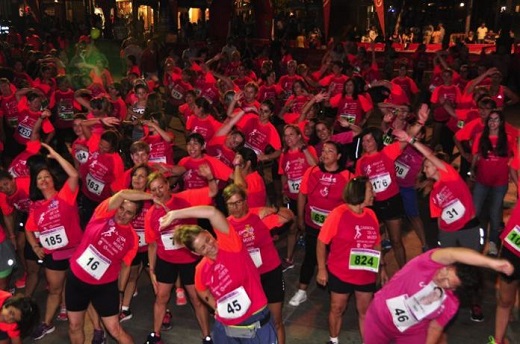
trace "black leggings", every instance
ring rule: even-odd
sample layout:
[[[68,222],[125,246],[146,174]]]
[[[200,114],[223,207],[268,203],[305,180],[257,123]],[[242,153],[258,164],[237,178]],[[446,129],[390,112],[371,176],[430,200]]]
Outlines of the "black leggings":
[[[310,284],[312,278],[314,274],[317,263],[316,248],[319,231],[313,228],[306,225],[305,232],[305,254],[303,262],[301,267],[300,274],[300,278],[299,282],[306,285]]]

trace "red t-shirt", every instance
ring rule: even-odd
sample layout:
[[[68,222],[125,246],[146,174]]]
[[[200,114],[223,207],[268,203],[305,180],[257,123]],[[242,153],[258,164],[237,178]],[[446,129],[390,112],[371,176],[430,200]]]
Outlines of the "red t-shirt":
[[[276,84],[269,86],[265,85],[260,86],[260,87],[257,94],[257,99],[260,103],[266,100],[271,100],[275,105],[279,95],[283,92],[283,90],[279,84]]]
[[[57,251],[62,251],[62,259],[68,259],[72,253],[71,250],[77,247],[81,240],[83,233],[80,226],[78,209],[76,199],[79,189],[72,191],[67,181],[60,190],[52,199],[36,201],[32,203],[26,225],[26,230],[34,232],[39,232],[39,240],[46,254],[52,254],[56,260]]]
[[[4,215],[10,215],[14,208],[19,211],[26,213],[28,213],[32,202],[29,197],[30,178],[26,176],[24,177],[15,177],[16,191],[11,195],[7,195],[3,193],[0,193],[0,207]]]
[[[251,208],[245,216],[239,219],[229,215],[228,220],[242,240],[243,244],[261,275],[271,271],[278,267],[281,263],[280,257],[271,237],[270,230],[282,225],[277,215],[273,215],[260,219],[258,214],[262,208]]]
[[[300,188],[300,192],[307,196],[307,202],[305,206],[305,223],[309,226],[315,229],[320,229],[328,215],[334,208],[343,203],[343,197],[342,199],[343,190],[353,176],[348,170],[335,173],[324,171],[319,166],[315,166],[308,169],[304,174]]]
[[[331,74],[319,80],[319,82],[320,86],[324,87],[328,87],[328,92],[331,97],[342,93],[344,87],[344,83],[350,78],[348,76],[341,74],[337,76],[333,74]]]
[[[249,117],[246,121],[242,121],[242,118],[236,126],[243,132],[246,138],[245,146],[254,150],[257,155],[264,153],[266,148],[269,144],[276,150],[281,150],[281,142],[280,137],[275,127],[269,122],[265,123],[261,123],[258,117]]]
[[[9,338],[16,338],[20,337],[20,332],[18,328],[18,324],[16,323],[8,323],[0,322],[0,331],[6,332]],[[0,304],[3,308],[3,304],[10,298],[14,296],[10,293],[11,292],[6,291],[0,290]]]
[[[375,195],[375,199],[378,201],[384,201],[400,193],[396,178],[396,174],[394,162],[402,152],[399,142],[396,142],[384,147],[381,151],[368,154],[365,153],[358,161],[356,165],[356,175],[363,175],[367,176],[372,184]]]
[[[455,85],[446,86],[442,85],[436,87],[432,94],[430,101],[435,104],[440,103],[440,99],[443,98],[449,101],[453,104],[459,103],[461,99],[461,92],[459,88]],[[450,117],[449,113],[441,106],[434,109],[433,117],[435,121],[444,122],[448,121]]]
[[[266,206],[267,197],[265,185],[264,181],[260,174],[256,170],[246,176],[245,181],[247,185],[247,203],[250,208],[261,207]]]
[[[67,128],[72,128],[74,116],[74,112],[81,110],[81,106],[74,100],[74,92],[71,88],[65,91],[58,89],[54,93],[51,102],[55,115],[55,122],[54,120],[55,127],[60,129]]]
[[[139,240],[138,247],[139,245],[138,252],[147,252],[148,248],[145,238],[145,217],[147,212],[153,204],[151,201],[144,201],[143,207],[141,212],[135,217],[131,224],[137,235]]]
[[[287,179],[287,183],[282,186],[285,195],[294,200],[297,200],[300,187],[304,173],[310,166],[305,155],[301,150],[297,149],[298,150],[289,150],[281,154],[279,162],[278,174],[285,175]],[[309,145],[307,148],[310,154],[317,159],[316,149]]]
[[[486,186],[492,187],[508,185],[509,179],[509,164],[514,154],[516,142],[512,137],[508,135],[508,152],[507,156],[497,156],[492,151],[488,152],[488,157],[486,158],[480,154],[476,164],[476,181]],[[472,150],[472,154],[475,155],[479,152],[479,146],[482,133],[479,133],[473,143]],[[490,136],[489,138],[492,146],[495,148],[497,143],[498,137],[496,136]]]
[[[14,134],[14,137],[19,144],[25,145],[30,139],[35,125],[42,112],[43,111],[38,111],[34,112],[28,109],[29,108],[25,108],[19,112],[18,123],[16,130]],[[54,127],[48,118],[45,118],[42,123],[41,126],[42,131],[47,134],[54,131]]]
[[[173,154],[173,144],[166,141],[158,134],[153,135],[148,135],[142,138],[141,140],[149,144],[150,150],[149,159],[149,163],[165,163],[170,165],[174,165]]]
[[[468,222],[474,218],[475,212],[472,196],[470,191],[466,183],[462,179],[458,173],[451,165],[444,163],[446,170],[438,169],[439,173],[439,180],[434,183],[433,188],[430,194],[430,208],[431,216],[438,219],[439,229],[449,232],[453,232],[462,229]]]
[[[373,109],[373,105],[370,99],[365,97],[359,94],[357,99],[353,99],[352,97],[348,96],[343,97],[340,93],[330,99],[330,104],[332,108],[337,108],[337,120],[341,116],[346,116],[350,123],[359,124],[362,120],[367,112]]]
[[[229,167],[233,167],[232,163],[235,157],[236,153],[235,151],[227,147],[225,143],[227,136],[214,136],[211,140],[207,145],[206,152],[209,156],[213,156],[222,162]]]
[[[305,80],[300,76],[298,75],[291,75],[293,76],[288,75],[284,75],[282,76],[281,76],[278,82],[278,84],[283,91],[283,99],[286,100],[292,95],[292,89],[294,82],[298,80],[303,81]]]
[[[184,189],[194,189],[206,187],[208,186],[208,182],[206,178],[202,177],[198,174],[198,170],[201,165],[208,164],[212,172],[213,178],[218,179],[220,185],[220,181],[226,182],[234,171],[219,160],[213,157],[204,154],[202,158],[196,159],[189,157],[185,157],[179,161],[178,165],[186,168],[186,171],[183,175],[184,185]]]
[[[225,325],[238,325],[255,313],[267,306],[267,300],[261,284],[259,273],[236,232],[230,225],[228,235],[216,230],[218,245],[218,252],[215,260],[204,257],[196,267],[195,278],[195,286],[197,290],[202,291],[209,290],[217,303],[216,319]]]
[[[8,126],[13,129],[17,127],[18,123],[19,113],[18,105],[18,101],[14,93],[12,95],[0,97],[0,113],[1,117],[4,117]]]
[[[173,243],[173,237],[176,226],[180,224],[196,224],[195,219],[191,219],[177,220],[173,221],[171,225],[161,230],[159,224],[159,219],[166,214],[166,210],[162,206],[152,205],[145,216],[145,240],[147,244],[156,242],[157,246],[157,256],[163,260],[172,263],[182,264],[194,262],[199,258],[186,248]],[[207,205],[211,204],[212,200],[209,196],[208,188],[200,188],[186,191],[173,195],[165,205],[167,209],[172,210],[181,209],[197,205]]]
[[[117,209],[112,210],[108,210],[109,198],[98,206],[86,228],[80,244],[70,259],[70,269],[78,279],[88,284],[97,285],[105,284],[113,282],[118,279],[123,261],[126,266],[131,266],[132,261],[137,252],[139,240],[131,225],[121,225],[116,223],[114,219]]]
[[[218,122],[213,116],[209,115],[205,118],[200,118],[194,115],[189,117],[186,124],[186,129],[188,132],[201,134],[206,142],[209,142],[222,125],[222,123]]]
[[[374,212],[368,208],[363,208],[361,215],[351,211],[347,204],[343,204],[333,209],[324,223],[317,238],[326,245],[330,244],[330,249],[327,261],[328,270],[334,275],[344,282],[359,285],[363,285],[375,283],[379,266],[379,262],[380,252],[374,249],[380,244],[379,223]]]

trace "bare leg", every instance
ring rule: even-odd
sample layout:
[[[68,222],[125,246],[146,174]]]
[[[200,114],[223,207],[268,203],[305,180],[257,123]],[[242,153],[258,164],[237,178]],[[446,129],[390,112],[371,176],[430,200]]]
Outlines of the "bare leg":
[[[502,278],[499,277],[499,282],[496,314],[495,329],[495,341],[502,343],[504,339],[509,321],[511,311],[514,305],[519,284],[519,281],[515,281],[510,283],[505,282]]]
[[[364,337],[364,323],[368,307],[372,299],[373,295],[373,293],[367,292],[362,292],[356,291],[355,293],[356,301],[356,305],[358,313],[358,319],[361,336],[363,339]]]
[[[421,218],[417,216],[418,217],[409,217],[410,222],[413,228],[421,243],[422,247],[426,246],[426,241],[423,222]]]
[[[71,344],[83,344],[85,341],[84,327],[84,323],[85,311],[77,312],[72,312],[68,311],[69,325],[69,336]]]
[[[47,299],[45,315],[44,320],[45,324],[50,325],[57,310],[61,303],[61,299],[65,281],[66,271],[59,271],[55,270],[45,269],[45,273],[47,281],[49,285],[48,291],[49,293]]]
[[[277,333],[278,341],[279,344],[285,344],[285,328],[283,323],[282,312],[282,306],[283,306],[282,302],[279,302],[275,303],[268,303],[268,307],[271,313]]]
[[[350,294],[342,294],[331,292],[330,295],[330,300],[329,323],[329,331],[330,337],[338,337],[341,330],[342,322],[342,317],[347,307]]]
[[[194,285],[186,285],[185,287],[188,294],[191,302],[193,306],[197,320],[201,329],[203,337],[210,336],[209,314],[208,310],[202,302],[196,293]]]
[[[153,329],[155,333],[160,334],[161,330],[162,321],[164,316],[166,312],[166,307],[172,290],[173,284],[170,284],[158,282],[157,292],[156,299],[154,305],[154,314]]]
[[[120,324],[118,315],[114,315],[109,317],[103,317],[102,320],[105,327],[110,334],[114,337],[118,343],[123,344],[133,344],[134,342],[133,338],[122,328]]]
[[[401,229],[402,225],[402,219],[394,219],[392,220],[386,220],[385,222],[392,245],[394,252],[395,258],[397,262],[399,267],[401,268],[405,265],[406,261],[406,256],[404,247],[402,241]]]
[[[27,274],[26,281],[25,296],[29,297],[33,297],[32,296],[37,286],[38,282],[38,275],[40,268],[40,267],[36,261],[32,260],[26,260],[27,268],[26,272]]]
[[[140,271],[140,265],[134,265],[136,266],[131,266],[129,278],[124,293],[122,305],[123,306],[129,307],[132,299],[132,297],[135,291]]]

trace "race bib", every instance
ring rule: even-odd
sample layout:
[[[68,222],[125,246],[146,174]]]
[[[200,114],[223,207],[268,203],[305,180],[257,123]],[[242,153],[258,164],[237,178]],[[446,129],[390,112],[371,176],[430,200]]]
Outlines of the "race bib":
[[[457,127],[459,128],[463,128],[465,123],[466,122],[462,120],[458,120],[460,121],[457,121]]]
[[[301,183],[302,179],[301,178],[297,180],[287,180],[289,192],[295,194],[299,193]]]
[[[16,117],[8,117],[7,120],[9,127],[14,128],[16,128],[18,125],[18,118]]]
[[[32,132],[32,128],[25,126],[21,124],[19,125],[18,126],[18,131],[19,135],[23,138],[28,139],[31,137]]]
[[[518,252],[520,252],[520,228],[517,224],[507,236],[504,240],[510,245]]]
[[[380,252],[376,250],[366,249],[360,249],[352,248],[350,252],[349,265],[349,270],[364,270],[372,272],[377,273],[379,269],[380,257]]]
[[[321,209],[313,206],[310,207],[311,215],[311,219],[313,223],[319,226],[322,226],[326,218],[330,212],[331,211]]]
[[[149,159],[149,163],[166,163],[167,161],[166,162],[166,157],[164,156],[160,156],[158,157],[150,157]]]
[[[144,229],[135,229],[135,231],[138,237],[139,241],[138,246],[141,247],[147,246],[145,239],[145,234]]]
[[[86,179],[86,184],[87,188],[90,192],[94,194],[99,195],[101,194],[104,188],[105,184],[92,177],[90,173],[88,173]]]
[[[260,250],[259,248],[252,248],[248,249],[249,254],[254,263],[257,268],[261,266],[263,263],[261,255]]]
[[[76,160],[80,163],[83,164],[88,161],[89,154],[87,151],[83,150],[78,150],[77,152],[76,150],[75,156]]]
[[[405,303],[406,299],[406,295],[402,295],[385,301],[389,310],[394,324],[399,331],[403,332],[410,327],[418,323],[418,321],[412,314],[408,309]]]
[[[385,191],[390,185],[392,181],[389,173],[383,173],[385,174],[378,175],[371,178],[370,179],[371,182],[373,187],[373,192],[378,193]]]
[[[172,98],[177,99],[175,100],[179,100],[182,99],[183,95],[178,91],[175,89],[171,89],[171,94]]]
[[[453,202],[442,210],[442,212],[441,216],[442,220],[448,224],[450,224],[460,219],[464,216],[466,210],[463,204],[457,198],[457,200]]]
[[[239,287],[217,300],[217,312],[219,316],[225,319],[236,319],[242,317],[247,311],[251,305],[251,301],[247,293],[243,287]]]
[[[58,117],[62,120],[66,121],[70,121],[73,120],[74,116],[74,112],[60,112],[58,115]]]
[[[76,261],[83,270],[96,280],[100,280],[107,270],[111,264],[111,260],[105,257],[93,246],[89,245],[85,251],[82,254]]]
[[[350,114],[346,113],[348,114],[341,114],[340,117],[348,121],[349,123],[354,124],[356,119],[356,115],[354,114]]]
[[[173,239],[174,233],[173,231],[168,231],[170,232],[161,233],[161,240],[163,244],[165,250],[176,250],[182,248],[183,246],[175,244]]]
[[[409,171],[410,169],[410,167],[405,164],[395,161],[395,166],[396,176],[399,178],[404,179]]]
[[[383,143],[385,146],[390,144],[393,143],[394,139],[393,136],[385,134],[383,134]]]
[[[60,226],[49,230],[48,230],[41,234],[39,239],[42,246],[48,250],[54,250],[65,247],[67,246],[69,242],[64,226]]]

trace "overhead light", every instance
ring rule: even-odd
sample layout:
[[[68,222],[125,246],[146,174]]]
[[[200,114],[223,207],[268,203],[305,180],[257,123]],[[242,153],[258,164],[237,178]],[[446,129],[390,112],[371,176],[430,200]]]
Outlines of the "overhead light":
[[[462,1],[459,5],[460,7],[464,7],[465,5],[464,1],[463,3]]]

